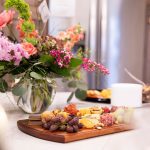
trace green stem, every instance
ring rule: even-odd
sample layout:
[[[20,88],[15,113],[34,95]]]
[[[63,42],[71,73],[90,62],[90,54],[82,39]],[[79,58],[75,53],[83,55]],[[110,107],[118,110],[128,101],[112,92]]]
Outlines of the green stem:
[[[36,94],[34,85],[33,84],[32,89],[33,93],[32,91],[33,97],[33,104],[32,111],[35,112],[36,110]]]

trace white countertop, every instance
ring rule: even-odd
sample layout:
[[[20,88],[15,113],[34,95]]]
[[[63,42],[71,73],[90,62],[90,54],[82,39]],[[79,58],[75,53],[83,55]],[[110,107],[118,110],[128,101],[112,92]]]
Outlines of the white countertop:
[[[22,132],[17,128],[17,123],[16,125],[17,120],[24,119],[28,118],[28,115],[19,110],[17,107],[10,102],[11,97],[9,98],[4,94],[0,94],[0,103],[5,109],[9,120],[8,127],[9,125],[8,130],[6,136],[6,141],[8,148],[9,146],[8,150],[62,150],[81,150],[79,149],[88,150],[93,150],[91,149],[98,150],[150,150],[150,104],[146,104],[141,108],[139,108],[135,109],[135,113],[136,121],[138,125],[139,128],[134,130],[115,134],[107,135],[89,139],[74,142],[70,143],[64,144],[53,142],[43,140],[33,137]],[[63,107],[66,103],[66,99],[69,94],[70,93],[66,93],[61,92],[57,93],[54,101],[50,108],[51,109],[55,108],[56,107]],[[79,101],[75,98],[74,97],[72,102],[78,103],[77,104],[77,106],[81,107],[85,107],[93,105],[99,105],[101,104],[91,103],[87,103],[80,101]]]

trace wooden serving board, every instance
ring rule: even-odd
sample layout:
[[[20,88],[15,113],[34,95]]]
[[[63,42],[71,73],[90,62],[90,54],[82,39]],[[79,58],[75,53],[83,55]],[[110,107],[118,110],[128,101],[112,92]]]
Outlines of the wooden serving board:
[[[69,133],[61,131],[49,132],[51,131],[43,129],[40,125],[29,125],[29,121],[28,119],[26,120],[19,120],[17,123],[19,129],[25,133],[26,133],[32,136],[42,139],[46,140],[51,141],[62,143],[66,143],[75,141],[90,138],[105,135],[114,133],[126,131],[134,129],[135,128],[131,125],[124,124],[116,125],[109,127],[104,128],[100,130],[96,129],[83,129],[76,133]]]

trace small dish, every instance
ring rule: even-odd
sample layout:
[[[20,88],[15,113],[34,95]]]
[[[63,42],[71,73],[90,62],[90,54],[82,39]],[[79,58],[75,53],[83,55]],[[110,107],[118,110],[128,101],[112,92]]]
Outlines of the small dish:
[[[91,95],[91,96],[87,94],[87,98],[86,96],[85,101],[93,102],[97,102],[102,103],[110,104],[111,100],[110,98],[103,98],[99,95],[95,95],[95,98],[94,95]],[[99,92],[99,93],[107,89],[100,89],[102,90],[96,89],[90,89],[86,92],[91,91],[96,91],[96,93]]]

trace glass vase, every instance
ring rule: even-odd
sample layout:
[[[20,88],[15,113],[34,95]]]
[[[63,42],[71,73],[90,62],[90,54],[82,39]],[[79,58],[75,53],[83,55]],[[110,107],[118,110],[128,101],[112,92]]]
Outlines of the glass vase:
[[[43,112],[52,104],[54,97],[56,93],[55,87],[50,83],[46,80],[38,81],[40,80],[27,80],[24,82],[18,82],[16,86],[20,87],[19,91],[24,93],[20,96],[17,96],[13,94],[16,102],[17,102],[18,107],[22,110],[27,113],[34,114],[42,113]],[[22,90],[23,89],[25,90]]]

